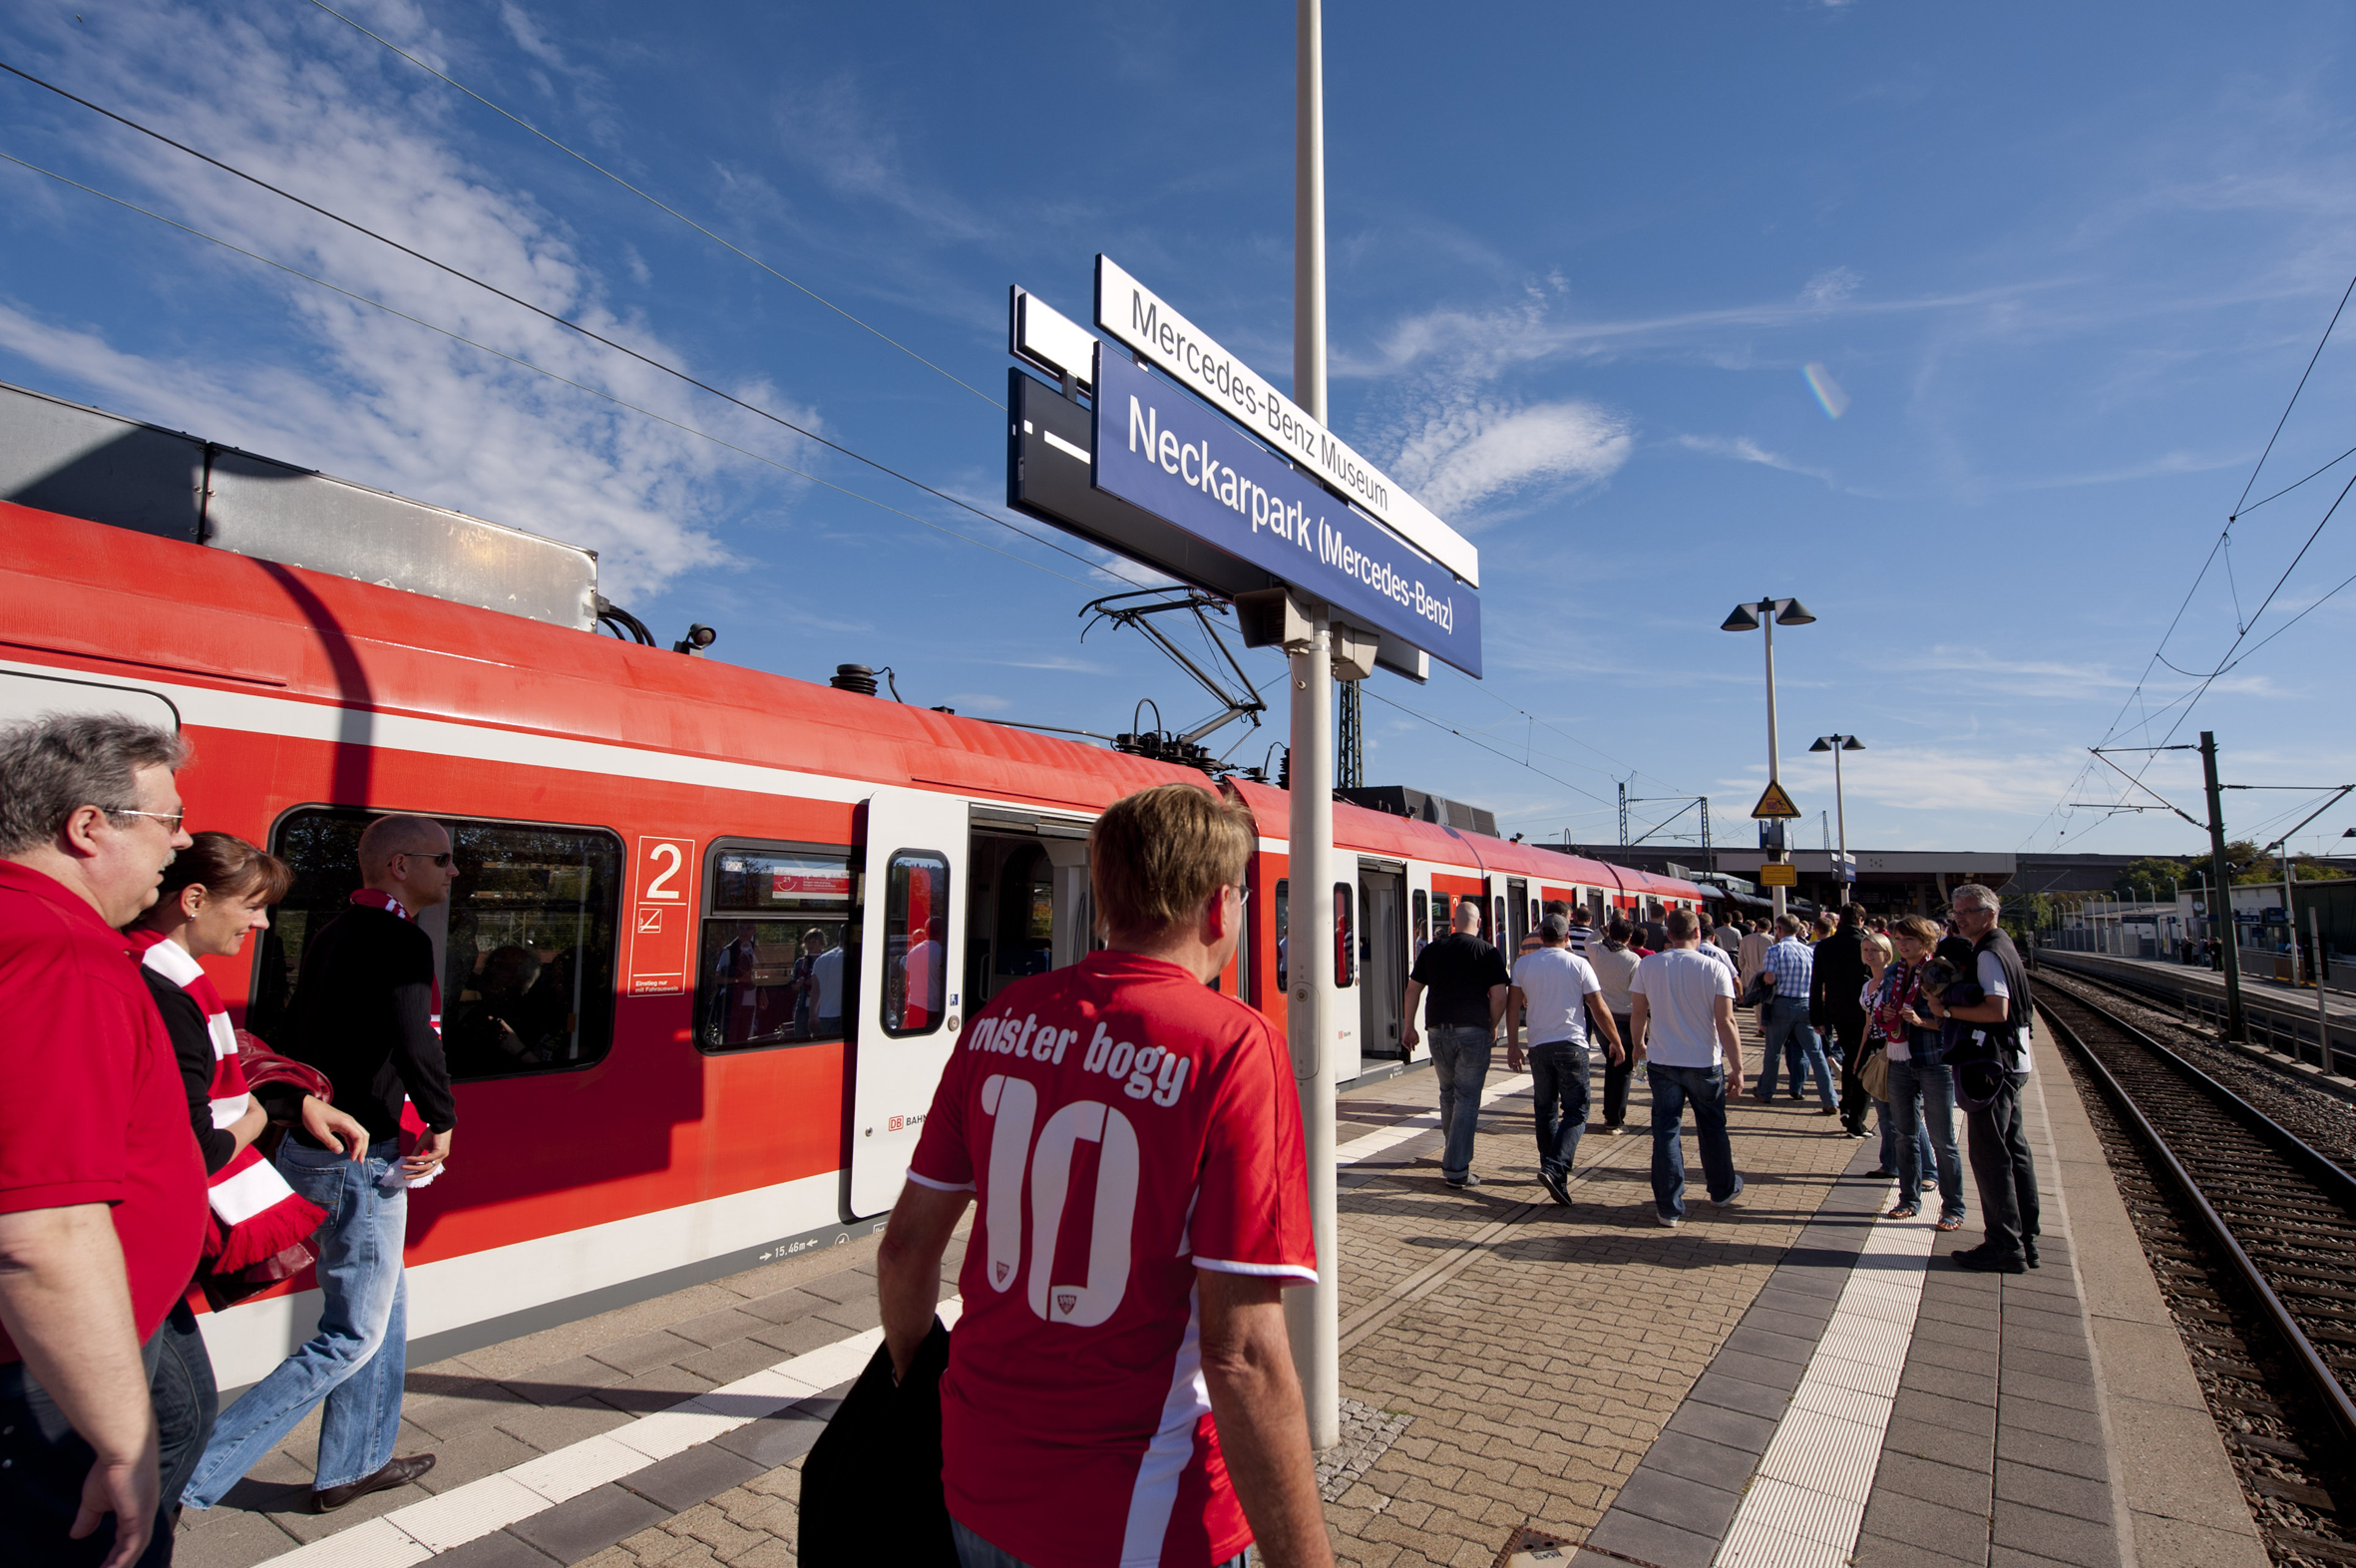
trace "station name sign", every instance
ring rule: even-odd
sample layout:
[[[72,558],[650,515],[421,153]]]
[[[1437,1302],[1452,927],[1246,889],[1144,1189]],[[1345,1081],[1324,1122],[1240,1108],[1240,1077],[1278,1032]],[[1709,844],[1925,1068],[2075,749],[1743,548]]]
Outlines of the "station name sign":
[[[1347,620],[1386,631],[1477,678],[1481,675],[1478,595],[1337,500],[1321,486],[1238,431],[1167,378],[1156,376],[1117,351],[1099,349],[1095,374],[1094,486],[1332,604]]]
[[[1100,329],[1168,371],[1172,377],[1233,417],[1277,449],[1320,476],[1405,542],[1470,587],[1478,588],[1478,550],[1258,374],[1102,253],[1096,259],[1096,317]]]

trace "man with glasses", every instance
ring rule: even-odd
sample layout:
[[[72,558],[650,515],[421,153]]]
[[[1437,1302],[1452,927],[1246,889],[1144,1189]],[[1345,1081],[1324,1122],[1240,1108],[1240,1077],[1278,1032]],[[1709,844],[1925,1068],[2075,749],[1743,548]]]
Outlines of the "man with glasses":
[[[164,868],[189,845],[173,775],[189,756],[180,736],[112,715],[49,715],[0,730],[0,1075],[16,1097],[0,1123],[0,1507],[10,1564],[155,1565],[170,1562],[173,1536],[159,1493],[159,1432],[153,1390],[168,1323],[194,1276],[206,1221],[206,1188],[176,1055],[120,928],[154,904]]]
[[[1999,927],[2000,901],[1991,888],[1966,883],[1951,894],[1953,916],[1961,935],[1974,945],[1976,979],[1984,1000],[1946,1008],[1930,997],[1932,1012],[1964,1024],[1969,1042],[1948,1055],[1981,1056],[1983,1065],[1958,1065],[1959,1089],[1967,1072],[1980,1079],[1971,1087],[1989,1089],[1984,1101],[1976,1092],[1967,1099],[1968,1154],[1980,1200],[1985,1240],[1980,1247],[1954,1253],[1955,1264],[1969,1271],[2017,1274],[2038,1266],[2039,1204],[2036,1174],[2024,1124],[2021,1089],[2032,1066],[2028,983],[2024,967],[2010,936]]]
[[[280,1051],[321,1069],[335,1085],[334,1104],[366,1126],[368,1142],[348,1155],[294,1131],[280,1148],[276,1164],[291,1186],[332,1216],[316,1241],[323,1310],[317,1333],[223,1412],[182,1500],[189,1507],[210,1508],[315,1406],[324,1404],[310,1507],[327,1513],[369,1493],[409,1484],[433,1468],[433,1453],[395,1457],[406,1363],[405,1233],[407,1188],[433,1178],[450,1152],[456,1109],[440,1035],[441,1000],[432,940],[415,924],[420,913],[446,902],[455,878],[451,837],[433,818],[398,813],[376,819],[362,834],[356,851],[363,882],[348,908],[307,939]],[[412,1103],[426,1130],[405,1156],[401,1144],[404,1101]]]

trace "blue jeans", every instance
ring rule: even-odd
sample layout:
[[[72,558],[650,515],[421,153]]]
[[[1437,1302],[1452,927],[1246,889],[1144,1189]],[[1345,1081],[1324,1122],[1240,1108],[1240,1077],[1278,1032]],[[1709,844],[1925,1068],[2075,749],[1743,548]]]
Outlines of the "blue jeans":
[[[1787,1049],[1796,1048],[1813,1073],[1820,1101],[1827,1109],[1836,1106],[1822,1041],[1808,1020],[1808,1004],[1803,998],[1775,999],[1766,1007],[1766,1041],[1760,1082],[1754,1094],[1763,1102],[1773,1098],[1778,1066]],[[1795,1092],[1802,1084],[1802,1070],[1795,1061],[1790,1071]]]
[[[186,1507],[210,1508],[314,1406],[325,1400],[313,1489],[349,1485],[374,1473],[392,1458],[401,1412],[406,1354],[405,1276],[403,1262],[407,1204],[406,1188],[387,1195],[379,1184],[400,1159],[398,1139],[378,1140],[357,1163],[338,1153],[304,1148],[290,1137],[277,1153],[277,1166],[293,1189],[328,1212],[318,1237],[317,1275],[325,1300],[317,1333],[224,1411],[182,1499]]]
[[[1030,1568],[1027,1564],[984,1539],[953,1517],[951,1523],[953,1537],[961,1568]],[[1213,1568],[1247,1568],[1251,1551],[1244,1552]]]
[[[1541,1169],[1562,1177],[1570,1172],[1587,1120],[1590,1093],[1587,1048],[1582,1042],[1551,1042],[1531,1046],[1528,1056],[1534,1087],[1536,1141]]]
[[[1652,1183],[1658,1211],[1662,1216],[1683,1217],[1686,1176],[1682,1147],[1683,1113],[1689,1102],[1692,1106],[1708,1190],[1714,1201],[1723,1202],[1735,1195],[1741,1181],[1735,1170],[1727,1128],[1726,1077],[1723,1066],[1704,1068],[1666,1065],[1656,1060],[1649,1063],[1648,1078],[1652,1092]]]
[[[1911,1060],[1889,1062],[1889,1100],[1883,1110],[1884,1125],[1891,1128],[1895,1160],[1883,1166],[1898,1173],[1900,1202],[1919,1205],[1924,1184],[1936,1182],[1942,1218],[1960,1219],[1965,1213],[1962,1185],[1962,1165],[1954,1135],[1954,1090],[1952,1070],[1943,1065],[1927,1065]]]
[[[1489,1064],[1493,1035],[1488,1027],[1441,1025],[1426,1030],[1438,1085],[1440,1123],[1444,1134],[1442,1173],[1446,1179],[1461,1180],[1469,1169],[1483,1085]]]

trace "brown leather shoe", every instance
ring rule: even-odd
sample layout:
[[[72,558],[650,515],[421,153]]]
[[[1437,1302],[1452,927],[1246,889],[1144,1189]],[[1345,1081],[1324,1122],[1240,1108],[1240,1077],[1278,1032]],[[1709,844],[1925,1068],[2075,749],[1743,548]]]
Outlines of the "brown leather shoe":
[[[369,1493],[409,1484],[430,1471],[436,1462],[435,1454],[425,1453],[405,1458],[395,1457],[373,1474],[350,1484],[312,1491],[310,1500],[311,1512],[322,1514],[336,1510]]]

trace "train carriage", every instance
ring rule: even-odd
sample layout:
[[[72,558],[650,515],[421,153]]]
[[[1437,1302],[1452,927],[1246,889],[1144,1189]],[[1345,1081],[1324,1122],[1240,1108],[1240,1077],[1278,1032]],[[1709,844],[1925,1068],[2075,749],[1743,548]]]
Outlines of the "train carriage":
[[[119,711],[184,728],[196,752],[181,781],[191,826],[234,832],[287,858],[298,879],[264,939],[207,968],[238,1020],[267,1040],[284,1013],[305,939],[357,886],[352,843],[369,817],[390,809],[434,815],[452,828],[460,875],[451,903],[422,922],[437,945],[461,1127],[447,1174],[414,1196],[408,1250],[413,1360],[434,1359],[872,1230],[892,1204],[962,1018],[1011,980],[1077,961],[1092,944],[1085,833],[1104,806],[1141,787],[1180,779],[1234,791],[1258,818],[1247,943],[1219,984],[1284,1021],[1288,958],[1287,795],[1119,753],[217,549],[0,503],[0,719],[65,708]],[[1516,944],[1546,898],[1653,915],[1701,898],[1692,885],[1337,802],[1337,971],[1349,989],[1337,1045],[1343,1079],[1399,1058],[1405,971],[1459,899],[1479,899],[1491,931]],[[312,1330],[319,1300],[308,1276],[203,1321],[223,1386],[250,1383]]]

